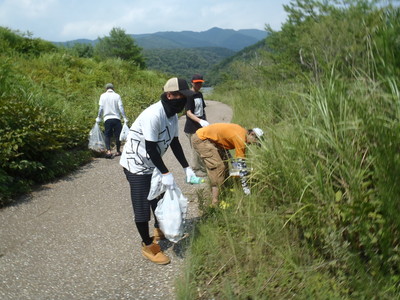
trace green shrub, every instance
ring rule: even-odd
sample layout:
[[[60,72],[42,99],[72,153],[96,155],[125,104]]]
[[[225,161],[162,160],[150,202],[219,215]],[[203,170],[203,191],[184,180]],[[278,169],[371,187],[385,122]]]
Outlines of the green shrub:
[[[159,99],[166,76],[155,72],[142,70],[133,64],[117,59],[109,59],[99,62],[93,59],[76,57],[60,49],[46,48],[47,43],[30,39],[0,27],[0,37],[3,33],[4,40],[0,38],[0,45],[5,51],[0,54],[0,130],[0,205],[5,205],[14,196],[20,192],[27,192],[32,185],[48,181],[68,173],[89,160],[92,153],[87,149],[88,135],[97,115],[100,94],[104,92],[104,83],[113,82],[122,97],[126,113],[131,123],[145,107]]]

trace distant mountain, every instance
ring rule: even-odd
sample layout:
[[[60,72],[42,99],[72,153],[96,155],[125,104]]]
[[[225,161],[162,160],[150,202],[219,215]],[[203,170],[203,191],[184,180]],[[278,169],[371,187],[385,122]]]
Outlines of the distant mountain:
[[[75,39],[77,40],[73,40],[65,42],[52,42],[53,44],[58,45],[69,47],[69,46],[73,46],[75,44],[92,44],[93,46],[97,43],[98,39],[94,40],[84,39]]]
[[[210,47],[214,48],[219,47],[235,51],[239,51],[244,48],[258,42],[267,36],[267,32],[265,31],[254,29],[245,29],[241,30],[223,29],[215,27],[206,31],[200,32],[188,31],[174,32],[170,31],[164,32],[159,32],[148,34],[131,34],[138,45],[144,49],[166,49],[189,48],[199,48]],[[78,39],[65,42],[53,42],[57,45],[72,46],[77,43],[88,44],[96,44],[98,40]]]
[[[238,53],[242,55],[242,51],[264,40],[267,36],[267,32],[255,29],[245,29],[241,30],[223,29],[215,27],[206,31],[200,32],[189,31],[173,32],[158,32],[150,34],[131,34],[138,46],[144,49],[142,52],[145,58],[147,68],[153,70],[159,71],[184,78],[189,80],[194,73],[200,73],[204,75],[208,86],[218,82],[220,71],[230,62],[229,57],[236,57]],[[70,41],[53,43],[71,48],[75,44],[90,44],[95,45],[99,40],[78,39]]]
[[[267,32],[255,29],[234,30],[230,29],[223,29],[215,27],[206,31],[200,32],[189,31],[173,32],[158,32],[151,34],[132,34],[133,37],[139,46],[145,49],[149,49],[160,48],[165,49],[186,48],[217,47],[226,48],[234,51],[238,51],[263,39],[267,36]]]

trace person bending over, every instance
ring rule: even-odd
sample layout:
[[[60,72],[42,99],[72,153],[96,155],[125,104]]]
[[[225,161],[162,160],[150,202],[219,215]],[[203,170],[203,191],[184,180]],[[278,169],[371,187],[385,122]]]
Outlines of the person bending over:
[[[157,220],[154,214],[159,198],[148,200],[153,169],[157,167],[162,174],[162,183],[172,190],[174,186],[174,177],[165,165],[162,158],[169,146],[184,170],[186,177],[189,178],[195,175],[193,171],[189,166],[178,138],[178,114],[185,108],[186,98],[192,95],[187,83],[184,79],[174,77],[168,80],[164,86],[164,92],[161,96],[161,100],[150,106],[141,113],[131,126],[120,161],[127,179],[129,183],[136,227],[142,239],[142,255],[156,264],[167,264],[171,261],[161,250],[157,240],[165,237],[159,228]],[[152,209],[155,221],[154,227],[154,237],[149,237],[149,223]]]

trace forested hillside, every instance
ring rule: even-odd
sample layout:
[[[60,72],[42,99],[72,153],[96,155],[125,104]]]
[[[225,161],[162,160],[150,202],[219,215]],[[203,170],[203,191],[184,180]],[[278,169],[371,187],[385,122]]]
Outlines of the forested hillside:
[[[260,67],[263,63],[263,53],[269,50],[265,39],[256,43],[241,50],[211,66],[207,73],[209,75],[208,78],[210,85],[216,85],[232,77],[231,76],[230,71],[236,67],[234,66],[238,64],[241,66],[245,65],[253,67]]]
[[[198,73],[203,74],[206,81],[205,85],[210,85],[211,83],[209,79],[212,76],[210,72],[213,67],[225,59],[235,54],[236,53],[225,48],[194,48],[190,49],[147,49],[143,50],[143,54],[146,60],[147,68],[154,70],[161,71],[165,73],[184,78],[190,81],[192,75]]]
[[[217,86],[212,98],[231,104],[235,113],[233,121],[247,128],[260,127],[266,132],[261,147],[249,147],[247,162],[253,170],[250,178],[252,195],[245,197],[238,182],[231,178],[224,184],[222,205],[216,209],[208,207],[206,198],[203,207],[204,214],[191,245],[191,260],[184,277],[179,281],[178,299],[400,299],[400,184],[400,95],[399,91],[400,59],[400,10],[398,6],[387,6],[387,2],[359,0],[349,1],[327,1],[295,0],[285,7],[289,17],[281,30],[270,34],[263,45],[244,51],[219,67],[224,83]]]
[[[267,37],[267,32],[259,30],[250,29],[236,30],[216,28],[212,28],[202,32],[185,31],[177,32],[158,32],[150,34],[134,34],[130,35],[134,40],[136,45],[141,48],[146,61],[145,62],[148,69],[159,71],[188,79],[195,73],[200,73],[204,75],[207,80],[205,84],[210,85],[215,84],[218,77],[214,76],[214,67],[226,58],[230,57],[245,47],[248,47]],[[82,57],[95,57],[94,49],[101,38],[94,40],[85,40],[83,39],[71,41],[53,43],[59,46],[65,47],[68,49],[72,49]]]

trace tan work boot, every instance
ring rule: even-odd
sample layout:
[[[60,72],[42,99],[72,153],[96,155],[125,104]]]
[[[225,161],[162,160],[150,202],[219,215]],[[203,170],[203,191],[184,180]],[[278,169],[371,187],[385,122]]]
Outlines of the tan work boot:
[[[155,240],[157,241],[165,239],[165,235],[164,234],[161,230],[162,229],[156,228],[155,227],[153,233],[154,237],[154,241]]]
[[[162,264],[162,265],[170,263],[170,261],[169,257],[164,254],[161,250],[160,246],[156,243],[153,242],[153,243],[147,246],[143,243],[142,244],[142,253],[144,257],[157,264]]]

